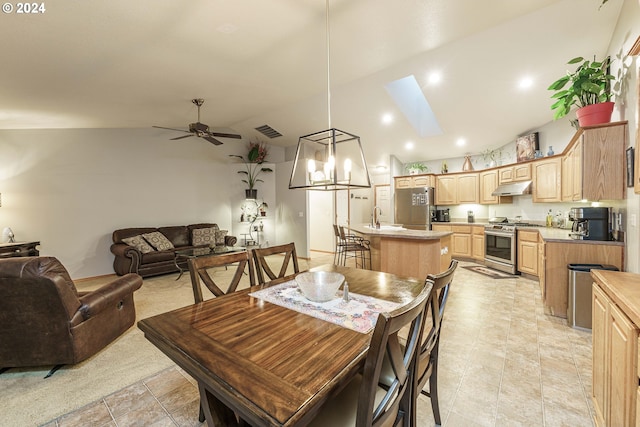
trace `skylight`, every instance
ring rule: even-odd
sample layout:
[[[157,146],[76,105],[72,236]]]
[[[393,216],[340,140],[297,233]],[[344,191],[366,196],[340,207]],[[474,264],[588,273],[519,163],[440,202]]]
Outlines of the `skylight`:
[[[443,132],[438,123],[429,104],[426,99],[417,81],[413,75],[396,80],[386,84],[385,88],[405,116],[421,137],[441,135]]]

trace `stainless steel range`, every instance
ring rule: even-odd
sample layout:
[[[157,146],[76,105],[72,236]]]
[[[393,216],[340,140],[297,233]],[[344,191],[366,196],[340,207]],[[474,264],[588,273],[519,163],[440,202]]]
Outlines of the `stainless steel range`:
[[[485,265],[492,268],[512,274],[517,274],[517,228],[527,226],[529,227],[537,225],[518,222],[509,222],[506,217],[496,217],[489,220],[489,225],[485,225]]]

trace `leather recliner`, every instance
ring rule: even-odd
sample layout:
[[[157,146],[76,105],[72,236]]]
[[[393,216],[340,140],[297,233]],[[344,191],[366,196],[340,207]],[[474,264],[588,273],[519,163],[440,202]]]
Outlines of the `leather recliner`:
[[[53,256],[0,259],[0,368],[74,364],[84,360],[98,352],[132,326],[135,321],[133,294],[142,284],[142,278],[136,274],[130,274],[120,277],[92,292],[79,293],[64,266]]]

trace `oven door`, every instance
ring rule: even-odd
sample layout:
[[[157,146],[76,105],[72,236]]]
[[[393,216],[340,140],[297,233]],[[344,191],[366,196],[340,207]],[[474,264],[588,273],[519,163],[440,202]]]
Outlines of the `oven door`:
[[[516,244],[515,233],[511,232],[506,232],[498,230],[485,230],[485,264],[490,267],[516,275]]]

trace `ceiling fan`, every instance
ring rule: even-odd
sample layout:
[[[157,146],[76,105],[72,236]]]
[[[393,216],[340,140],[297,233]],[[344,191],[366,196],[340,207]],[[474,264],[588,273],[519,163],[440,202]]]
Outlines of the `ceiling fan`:
[[[200,122],[200,107],[204,104],[204,99],[193,99],[190,101],[198,107],[198,118],[197,122],[189,124],[189,130],[178,129],[158,126],[152,126],[156,128],[172,130],[189,133],[189,135],[180,136],[175,138],[171,138],[171,140],[176,140],[190,137],[196,135],[194,136],[200,137],[216,145],[220,145],[223,143],[215,138],[228,138],[241,139],[241,136],[237,134],[222,133],[210,131],[209,126]]]

